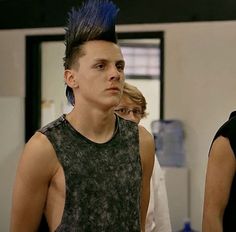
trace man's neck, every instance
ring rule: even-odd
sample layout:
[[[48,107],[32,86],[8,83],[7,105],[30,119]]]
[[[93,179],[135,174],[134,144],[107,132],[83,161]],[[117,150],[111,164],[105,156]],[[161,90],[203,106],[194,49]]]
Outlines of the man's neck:
[[[102,143],[106,142],[110,139],[111,139],[114,133],[115,129],[116,117],[113,111],[114,110],[111,110],[107,112],[101,112],[94,110],[92,110],[88,112],[80,112],[78,109],[78,112],[75,108],[71,113],[69,113],[66,117],[69,122],[77,131],[90,140],[97,143]]]

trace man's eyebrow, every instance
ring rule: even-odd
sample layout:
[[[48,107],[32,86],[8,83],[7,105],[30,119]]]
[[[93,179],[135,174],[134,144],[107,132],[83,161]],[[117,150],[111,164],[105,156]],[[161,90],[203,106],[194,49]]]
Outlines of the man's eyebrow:
[[[122,59],[115,62],[125,64],[125,61]]]
[[[109,59],[103,58],[95,58],[94,61],[97,62],[109,62]],[[125,64],[125,61],[123,59],[115,61],[116,63],[120,63]]]
[[[94,58],[94,62],[104,62],[102,63],[108,62],[108,60],[103,58]]]

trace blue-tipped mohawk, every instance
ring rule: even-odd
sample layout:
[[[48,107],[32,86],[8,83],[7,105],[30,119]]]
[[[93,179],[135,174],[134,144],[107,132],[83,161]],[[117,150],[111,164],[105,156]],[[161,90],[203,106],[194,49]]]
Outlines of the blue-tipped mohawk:
[[[66,30],[65,40],[66,50],[66,57],[70,56],[74,46],[78,46],[89,40],[105,40],[117,43],[117,39],[116,35],[115,30],[116,17],[119,10],[113,3],[107,0],[89,0],[83,3],[80,9],[72,8],[68,16],[68,24]]]

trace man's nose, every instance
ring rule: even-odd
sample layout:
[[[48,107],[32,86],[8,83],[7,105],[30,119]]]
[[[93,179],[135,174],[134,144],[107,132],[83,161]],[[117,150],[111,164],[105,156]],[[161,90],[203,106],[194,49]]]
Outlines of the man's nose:
[[[121,75],[121,71],[120,73],[118,69],[116,68],[118,67],[112,67],[109,74],[109,79],[112,80],[120,80],[122,73]]]

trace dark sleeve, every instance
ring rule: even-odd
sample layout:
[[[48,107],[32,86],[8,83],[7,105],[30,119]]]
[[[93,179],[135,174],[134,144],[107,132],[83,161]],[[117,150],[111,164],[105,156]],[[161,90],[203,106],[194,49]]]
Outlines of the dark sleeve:
[[[236,156],[236,117],[234,116],[231,116],[228,121],[223,124],[216,133],[212,142],[212,143],[220,136],[222,136],[229,139],[230,144],[235,156]],[[232,115],[232,113],[230,114]]]

